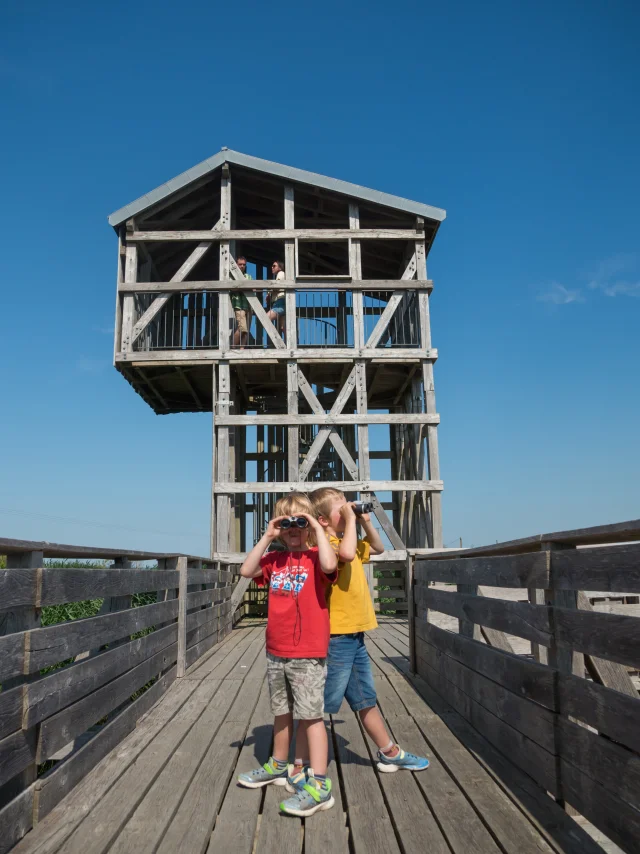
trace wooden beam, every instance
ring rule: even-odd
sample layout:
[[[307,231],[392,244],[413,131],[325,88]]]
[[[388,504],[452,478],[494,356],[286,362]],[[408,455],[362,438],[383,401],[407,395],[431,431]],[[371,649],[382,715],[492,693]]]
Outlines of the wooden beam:
[[[310,425],[333,426],[353,425],[364,426],[370,424],[439,424],[439,416],[422,413],[374,413],[362,412],[358,414],[290,414],[285,413],[277,414],[233,415],[220,414],[217,421],[219,426],[278,425]]]
[[[348,277],[332,278],[315,277],[312,279],[292,278],[278,282],[278,288],[287,291],[291,290],[310,291],[316,290],[369,291],[409,290],[430,291],[433,287],[433,280],[412,281],[375,279],[371,280],[353,280]],[[122,281],[118,283],[118,291],[122,293],[215,291],[223,289],[236,290],[244,290],[247,285],[247,279],[236,277],[232,282],[217,280],[194,280],[179,282],[164,282],[160,281],[146,282],[138,281],[134,279],[130,282]],[[264,289],[263,281],[258,279],[259,289]],[[230,270],[233,276],[233,263]]]
[[[200,398],[195,390],[184,369],[180,366],[176,366],[175,370],[181,377],[188,389],[194,401],[199,408],[204,410],[204,406]]]
[[[129,239],[135,242],[159,242],[200,241],[210,243],[219,241],[292,240],[324,241],[356,239],[375,240],[414,240],[421,235],[413,229],[361,229],[357,227],[353,229],[294,229],[290,228],[278,229],[228,230],[222,226],[216,233],[204,230],[134,231]]]
[[[277,350],[286,350],[286,346],[274,325],[269,318],[260,301],[253,292],[245,291],[244,294],[250,305],[253,312],[258,320],[272,343]]]
[[[148,308],[134,326],[131,338],[132,345],[141,333],[168,301],[173,294],[169,292],[167,293],[161,293]],[[198,245],[191,253],[171,279],[171,283],[181,283],[206,253],[212,244],[211,241],[201,241]],[[222,223],[220,219],[213,227],[211,231],[216,232]]]
[[[390,322],[392,317],[403,298],[405,292],[399,291],[394,291],[378,320],[364,346],[367,349],[375,348]]]
[[[443,487],[442,482],[432,481],[406,481],[358,480],[356,481],[333,481],[329,484],[338,490],[351,492],[410,491],[440,491]],[[245,493],[285,493],[295,491],[308,491],[310,483],[301,481],[295,482],[248,482],[244,483],[226,482],[217,482],[214,486],[215,494],[226,495]]]

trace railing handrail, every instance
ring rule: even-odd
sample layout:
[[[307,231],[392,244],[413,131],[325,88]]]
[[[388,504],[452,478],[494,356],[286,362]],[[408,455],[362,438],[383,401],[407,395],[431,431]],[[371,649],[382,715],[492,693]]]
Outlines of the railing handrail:
[[[6,538],[0,538],[0,554],[15,553],[42,552],[45,558],[57,557],[73,559],[106,559],[125,558],[135,560],[158,560],[183,556],[189,561],[203,561],[207,563],[213,562],[207,557],[188,555],[180,551],[156,552],[121,549],[110,547],[97,547],[61,544],[44,541],[34,541]]]
[[[433,550],[419,558],[423,560],[448,559],[459,557],[468,557],[516,554],[541,550],[544,544],[565,544],[574,546],[603,545],[618,543],[629,543],[640,540],[640,518],[624,522],[558,532],[539,534],[524,538],[468,549],[457,549]]]
[[[148,292],[155,293],[217,291],[270,290],[292,290],[297,291],[332,290],[349,292],[353,290],[380,291],[405,290],[432,290],[433,280],[358,280],[350,279],[346,282],[343,276],[336,279],[320,277],[313,280],[282,280],[276,282],[272,280],[213,280],[170,282],[120,282],[117,290],[121,293],[141,293]]]

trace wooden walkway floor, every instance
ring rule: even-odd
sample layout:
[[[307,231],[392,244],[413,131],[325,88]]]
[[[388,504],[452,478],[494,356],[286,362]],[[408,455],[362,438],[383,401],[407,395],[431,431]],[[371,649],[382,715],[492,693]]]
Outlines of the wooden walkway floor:
[[[326,854],[330,852],[364,854],[520,854],[562,852],[596,854],[604,850],[553,801],[439,700],[422,680],[408,677],[408,632],[406,620],[384,617],[368,643],[375,674],[380,708],[396,740],[410,750],[428,756],[432,767],[420,774],[378,774],[371,761],[374,748],[347,707],[327,722],[331,752],[329,773],[334,783],[336,807],[304,821],[279,815],[277,806],[284,789],[245,790],[235,784],[235,775],[267,760],[271,749],[272,725],[265,675],[264,622],[243,620],[219,648],[203,658],[169,691],[119,747],[106,757],[70,795],[14,848],[16,854],[56,852],[67,854],[146,854],[205,854],[270,854],[276,849],[292,854]]]

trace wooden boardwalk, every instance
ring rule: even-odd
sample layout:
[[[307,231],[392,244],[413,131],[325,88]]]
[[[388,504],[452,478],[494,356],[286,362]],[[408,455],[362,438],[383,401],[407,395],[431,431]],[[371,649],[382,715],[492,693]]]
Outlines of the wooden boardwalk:
[[[245,790],[235,784],[235,775],[265,761],[270,753],[272,733],[264,658],[264,622],[243,620],[220,646],[202,658],[173,686],[127,738],[12,850],[17,854],[59,852],[64,854],[214,852],[249,854],[285,850],[289,854],[324,854],[328,851],[361,854],[450,854],[550,854],[555,851],[595,854],[604,850],[526,775],[514,767],[436,696],[422,680],[408,676],[408,622],[399,618],[382,618],[380,628],[370,634],[369,649],[373,663],[380,708],[395,738],[408,749],[428,756],[432,766],[422,774],[378,774],[371,761],[374,749],[348,707],[327,721],[331,754],[329,772],[335,786],[336,808],[303,821],[281,816],[276,808],[284,789]]]

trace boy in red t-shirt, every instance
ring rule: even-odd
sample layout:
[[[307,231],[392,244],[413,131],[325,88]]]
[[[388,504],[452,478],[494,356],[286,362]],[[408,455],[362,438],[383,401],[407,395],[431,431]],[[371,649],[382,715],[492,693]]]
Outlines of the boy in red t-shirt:
[[[257,788],[268,784],[287,785],[288,755],[295,717],[308,738],[310,765],[307,782],[296,790],[295,794],[280,804],[281,812],[305,817],[334,806],[330,781],[327,777],[328,744],[324,721],[324,689],[326,677],[326,660],[330,634],[325,588],[336,579],[337,557],[315,516],[309,499],[304,494],[294,493],[279,500],[266,532],[248,555],[240,570],[241,575],[269,584],[268,613],[266,634],[267,672],[272,712],[274,716],[274,754],[262,768],[239,775],[238,783],[249,788]],[[285,545],[285,551],[264,552],[277,537]],[[282,527],[282,521],[289,521],[289,527]]]

